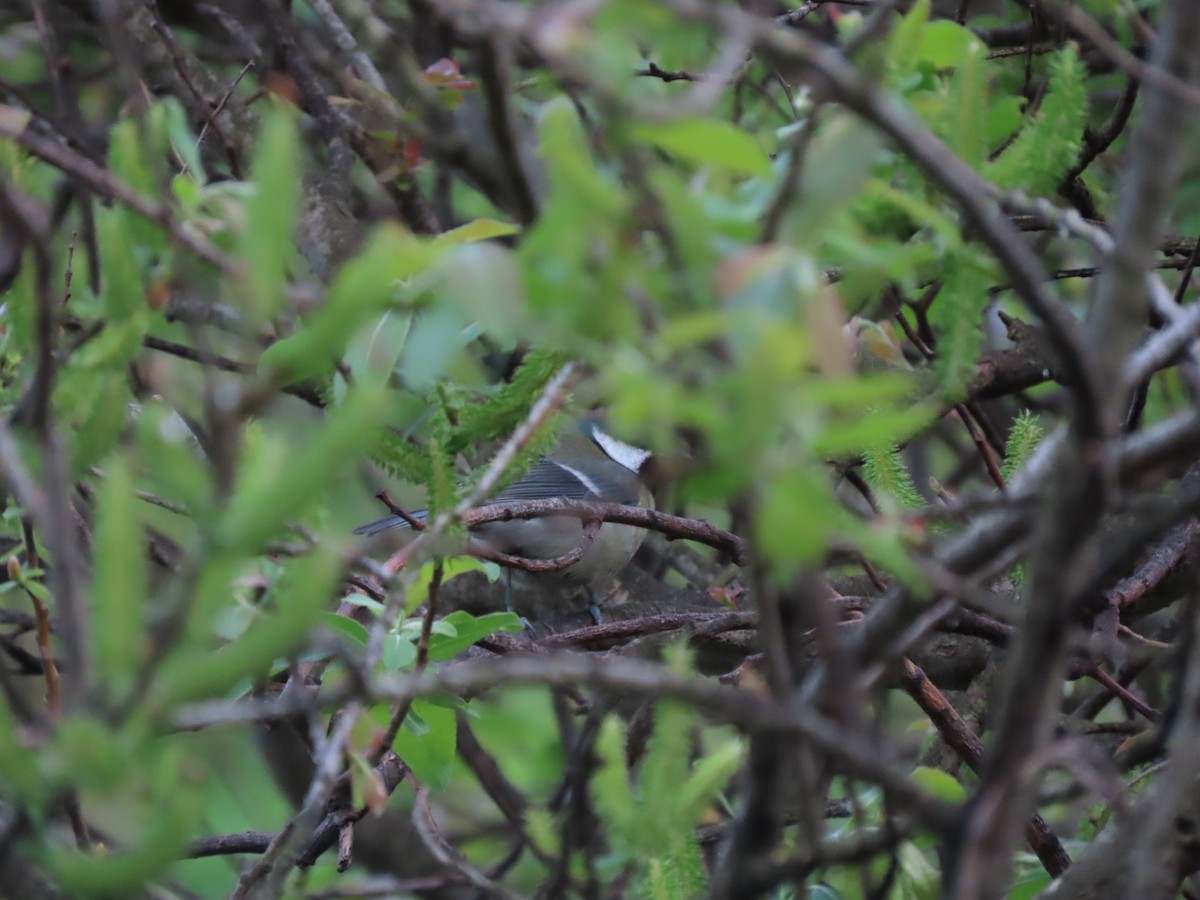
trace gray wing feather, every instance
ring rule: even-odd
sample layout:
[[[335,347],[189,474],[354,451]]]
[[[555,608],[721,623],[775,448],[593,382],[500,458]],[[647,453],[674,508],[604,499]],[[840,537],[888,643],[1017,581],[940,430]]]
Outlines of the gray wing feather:
[[[603,477],[588,476],[592,484],[587,484],[571,470],[543,456],[531,468],[522,478],[504,491],[491,502],[498,503],[525,500],[537,500],[564,497],[568,499],[588,500],[600,497],[617,502],[636,502],[637,495],[627,496],[629,491]]]
[[[589,476],[592,484],[587,484],[571,470],[545,457],[541,457],[523,477],[490,502],[495,503],[562,498],[582,500],[601,498],[614,502],[637,503],[637,493],[608,479]],[[379,519],[356,528],[354,534],[373,535],[395,528],[408,528],[410,524],[400,517],[392,515]],[[424,520],[427,515],[427,510],[418,510],[411,513],[415,519]],[[598,494],[592,487],[600,489]]]

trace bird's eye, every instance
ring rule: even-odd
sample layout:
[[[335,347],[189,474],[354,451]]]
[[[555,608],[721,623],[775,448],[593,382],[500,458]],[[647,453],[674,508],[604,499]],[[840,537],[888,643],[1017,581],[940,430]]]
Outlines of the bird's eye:
[[[639,472],[641,467],[651,455],[650,451],[627,444],[607,434],[598,427],[593,427],[592,432],[592,437],[597,446],[610,458],[624,467],[635,473]]]

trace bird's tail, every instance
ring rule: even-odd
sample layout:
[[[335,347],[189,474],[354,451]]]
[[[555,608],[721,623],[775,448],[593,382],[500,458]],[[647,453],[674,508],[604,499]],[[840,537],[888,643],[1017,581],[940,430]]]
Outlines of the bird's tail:
[[[394,528],[411,528],[409,522],[397,515],[390,515],[355,528],[354,535],[372,536]],[[410,514],[419,521],[424,521],[428,510],[418,510]]]

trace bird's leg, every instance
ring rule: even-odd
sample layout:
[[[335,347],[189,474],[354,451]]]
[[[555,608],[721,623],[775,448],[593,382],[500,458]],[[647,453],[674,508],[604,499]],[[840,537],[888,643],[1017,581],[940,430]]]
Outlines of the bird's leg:
[[[517,614],[524,629],[527,632],[531,630],[531,624],[525,616],[516,612],[513,606],[512,595],[512,568],[505,568],[506,575],[505,590],[506,611],[512,613]]]
[[[599,596],[595,589],[589,586],[588,591],[589,603],[587,610],[595,625],[599,626],[603,623],[603,619],[600,607],[601,602],[607,598]]]

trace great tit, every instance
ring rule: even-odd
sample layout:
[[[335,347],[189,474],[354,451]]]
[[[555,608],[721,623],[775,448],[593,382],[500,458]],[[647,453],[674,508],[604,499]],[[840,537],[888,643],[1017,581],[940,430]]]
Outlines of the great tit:
[[[490,503],[559,498],[602,501],[653,508],[653,497],[638,477],[651,452],[626,444],[606,433],[597,420],[589,418],[566,430],[549,453],[539,458],[527,473]],[[566,589],[587,588],[593,604],[611,593],[617,573],[631,560],[645,537],[645,529],[605,522],[580,560],[564,569],[547,573],[518,573],[536,578],[542,586],[560,584]],[[494,551],[536,560],[556,559],[572,551],[581,543],[584,527],[580,519],[572,516],[553,516],[534,519],[487,523],[471,529],[472,537]],[[356,528],[354,533],[369,536],[394,528],[410,527],[401,516],[390,515]],[[419,510],[411,514],[418,521],[424,520],[428,511]]]

